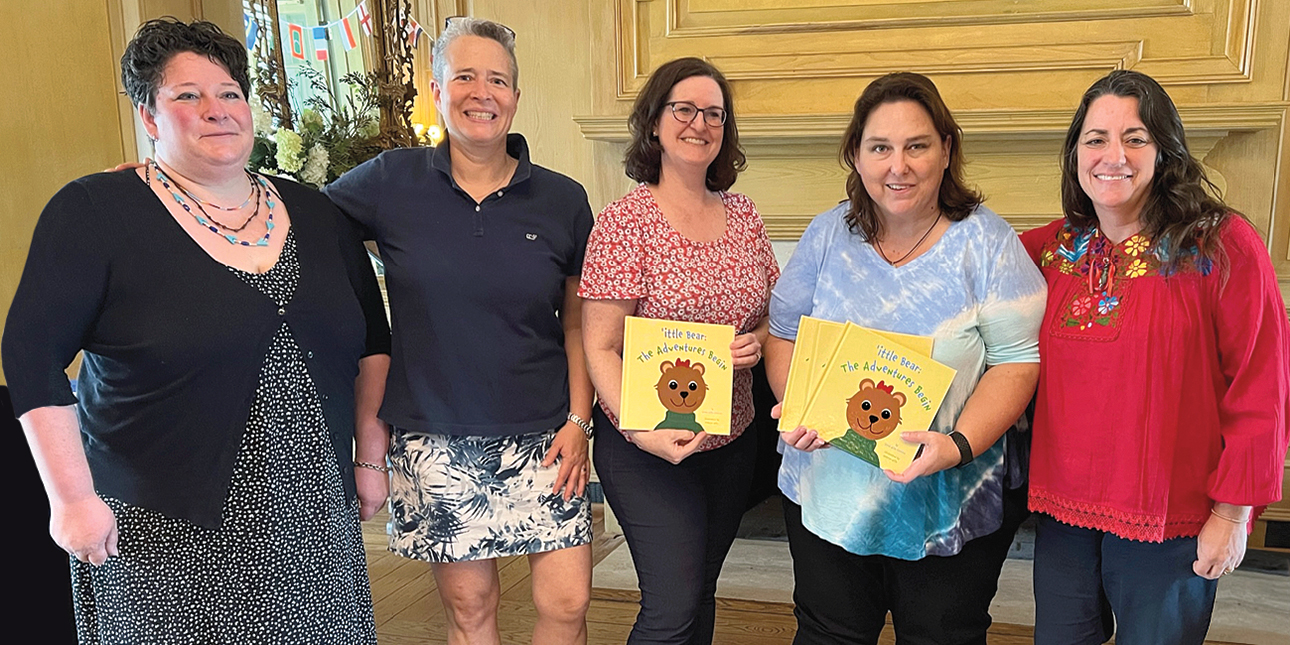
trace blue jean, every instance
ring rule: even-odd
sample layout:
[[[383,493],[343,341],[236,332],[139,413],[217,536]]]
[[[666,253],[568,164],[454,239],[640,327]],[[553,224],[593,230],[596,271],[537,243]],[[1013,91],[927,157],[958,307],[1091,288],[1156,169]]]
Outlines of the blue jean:
[[[1158,544],[1128,540],[1106,532],[1070,526],[1045,515],[1039,515],[1035,545],[1034,582],[1036,606],[1035,644],[1040,645],[1067,645],[1104,643],[1114,634],[1117,645],[1165,645],[1202,644],[1209,627],[1218,582],[1197,576],[1191,568],[1197,553],[1197,538],[1175,538]]]

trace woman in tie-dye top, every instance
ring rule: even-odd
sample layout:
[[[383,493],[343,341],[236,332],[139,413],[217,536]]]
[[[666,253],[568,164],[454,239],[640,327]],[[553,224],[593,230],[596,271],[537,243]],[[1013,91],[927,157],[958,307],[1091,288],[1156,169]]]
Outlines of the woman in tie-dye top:
[[[989,605],[1014,532],[1025,512],[1023,499],[1006,491],[1020,484],[1015,436],[1008,434],[1033,393],[1038,374],[1037,332],[1043,313],[1046,287],[1012,229],[962,183],[961,133],[930,80],[913,73],[897,73],[875,80],[860,97],[842,146],[842,159],[852,171],[847,186],[850,200],[813,219],[773,292],[766,358],[772,387],[782,396],[800,315],[934,338],[933,358],[958,372],[931,428],[904,428],[903,438],[923,444],[922,453],[901,476],[884,471],[839,449],[823,449],[813,430],[801,428],[783,435],[783,462],[779,476],[794,563],[797,643],[875,643],[890,610],[898,638],[928,642],[985,642]]]

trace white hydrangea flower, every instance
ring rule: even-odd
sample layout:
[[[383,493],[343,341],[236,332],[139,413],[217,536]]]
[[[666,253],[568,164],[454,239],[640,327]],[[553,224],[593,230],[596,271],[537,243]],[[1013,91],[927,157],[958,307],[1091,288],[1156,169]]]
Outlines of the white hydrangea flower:
[[[254,133],[260,136],[269,136],[273,129],[272,118],[268,111],[265,108],[262,101],[257,97],[252,97],[250,104]]]
[[[329,161],[329,152],[320,144],[315,144],[309,151],[307,158],[299,176],[302,182],[321,188],[326,180]]]
[[[280,169],[289,173],[299,172],[304,165],[303,142],[298,134],[290,130],[283,128],[274,133],[277,146],[275,160],[277,165]]]

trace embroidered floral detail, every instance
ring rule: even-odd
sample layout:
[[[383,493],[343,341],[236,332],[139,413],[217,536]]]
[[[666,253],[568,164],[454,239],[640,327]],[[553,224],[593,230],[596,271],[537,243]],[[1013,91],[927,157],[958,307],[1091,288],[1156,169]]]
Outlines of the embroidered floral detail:
[[[1098,313],[1102,315],[1107,315],[1117,307],[1119,303],[1119,298],[1115,296],[1107,296],[1099,300],[1098,305]]]
[[[1124,273],[1125,277],[1134,278],[1140,277],[1147,274],[1150,268],[1147,262],[1142,259],[1136,259],[1131,262],[1128,267],[1124,269]]]
[[[1092,298],[1086,295],[1076,298],[1071,304],[1070,310],[1072,316],[1078,318],[1083,316],[1088,313],[1092,306]]]
[[[1136,257],[1142,254],[1149,248],[1150,244],[1149,240],[1144,235],[1136,234],[1123,242],[1123,248],[1125,253],[1131,256]]]

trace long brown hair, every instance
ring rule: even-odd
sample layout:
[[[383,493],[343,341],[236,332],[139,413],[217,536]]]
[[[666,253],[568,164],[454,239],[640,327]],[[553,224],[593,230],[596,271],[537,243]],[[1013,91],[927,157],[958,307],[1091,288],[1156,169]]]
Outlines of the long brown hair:
[[[863,180],[855,164],[855,156],[860,147],[866,122],[873,110],[882,104],[909,101],[917,103],[926,110],[941,140],[950,139],[950,161],[943,174],[938,196],[938,206],[942,214],[951,221],[961,221],[983,202],[983,196],[977,191],[967,186],[963,179],[962,131],[942,99],[935,85],[925,76],[911,72],[897,72],[876,79],[867,86],[855,103],[852,118],[843,137],[839,155],[841,163],[850,170],[846,185],[850,205],[844,219],[851,231],[858,232],[867,241],[877,240],[882,228],[876,205],[864,187]]]
[[[628,121],[631,138],[625,153],[624,162],[626,175],[637,182],[657,184],[660,176],[662,148],[658,138],[652,134],[654,127],[664,110],[672,89],[677,83],[690,77],[701,76],[712,78],[720,88],[727,117],[724,124],[722,145],[717,155],[707,169],[705,186],[712,191],[724,191],[731,187],[746,164],[746,157],[739,144],[735,111],[729,83],[715,66],[699,58],[687,57],[666,62],[653,72],[638,96]]]
[[[1145,74],[1130,70],[1116,70],[1095,82],[1084,94],[1074,115],[1062,148],[1061,200],[1064,216],[1073,227],[1086,228],[1097,225],[1097,218],[1093,203],[1079,183],[1077,147],[1086,115],[1092,102],[1106,94],[1138,100],[1138,115],[1157,147],[1154,178],[1140,217],[1143,223],[1142,232],[1154,242],[1162,263],[1168,271],[1176,270],[1179,261],[1195,252],[1201,260],[1223,262],[1224,258],[1219,237],[1220,224],[1234,211],[1223,202],[1219,190],[1208,178],[1201,164],[1192,157],[1187,146],[1184,128],[1174,103],[1159,83]]]

